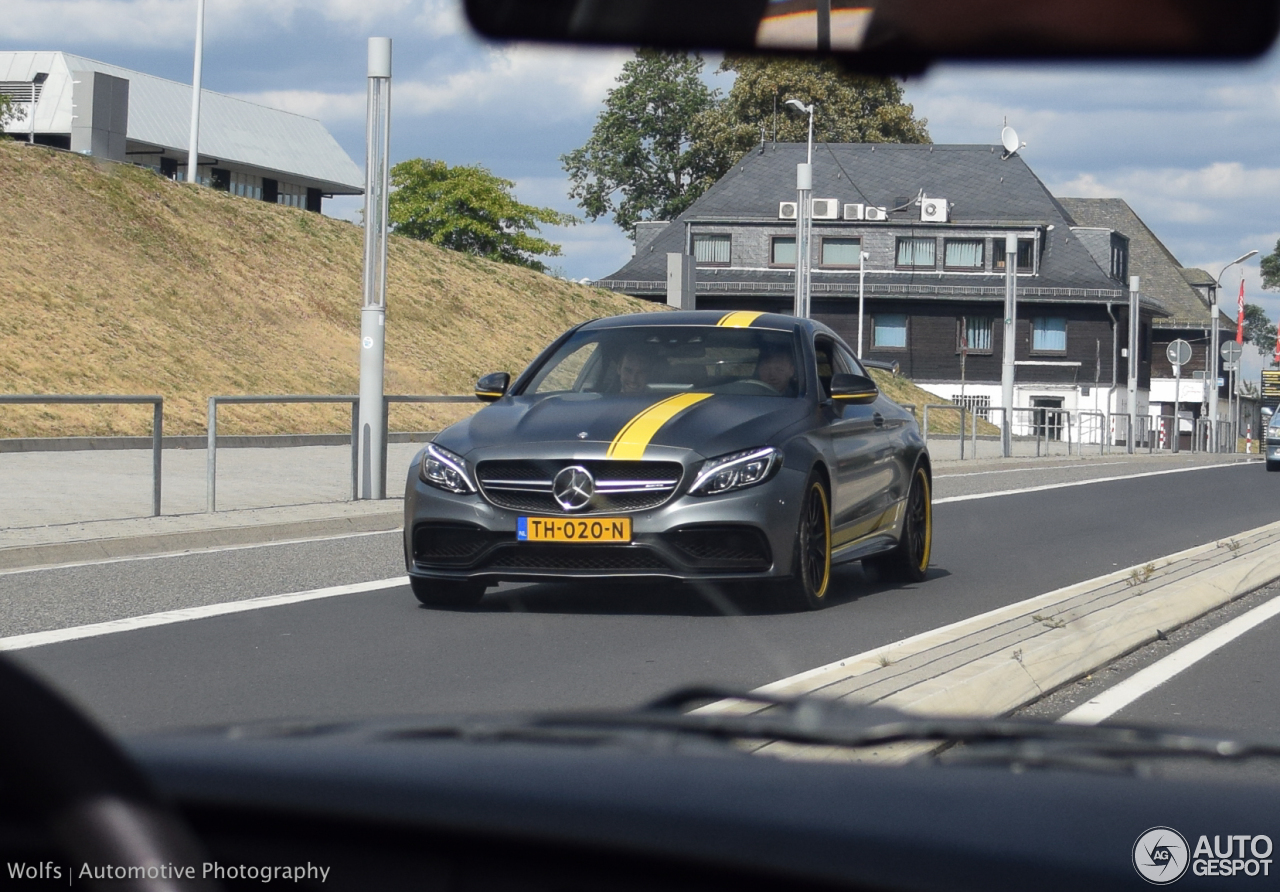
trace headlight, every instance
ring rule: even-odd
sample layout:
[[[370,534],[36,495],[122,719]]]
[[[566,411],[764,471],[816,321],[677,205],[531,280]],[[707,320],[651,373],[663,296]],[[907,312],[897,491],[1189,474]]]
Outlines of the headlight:
[[[425,483],[453,493],[472,493],[477,490],[467,473],[465,459],[435,444],[429,444],[424,451],[420,466],[420,477]]]
[[[758,484],[768,479],[777,466],[781,464],[781,458],[776,448],[764,447],[719,457],[705,462],[689,493],[697,495],[713,495],[732,491]]]

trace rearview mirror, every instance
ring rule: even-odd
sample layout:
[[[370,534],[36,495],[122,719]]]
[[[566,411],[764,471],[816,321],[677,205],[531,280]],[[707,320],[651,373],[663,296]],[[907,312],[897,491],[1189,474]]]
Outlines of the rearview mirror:
[[[865,404],[873,402],[879,395],[878,387],[872,379],[863,375],[842,373],[833,375],[830,387],[831,398],[844,404]]]
[[[496,372],[484,376],[479,379],[475,387],[475,396],[482,401],[491,402],[504,396],[510,384],[510,374],[505,372]]]
[[[1271,0],[896,0],[465,0],[467,15],[479,33],[497,39],[721,50],[799,51],[840,54],[847,67],[907,73],[922,70],[933,59],[1130,58],[1252,58],[1268,50],[1280,28],[1280,5]]]

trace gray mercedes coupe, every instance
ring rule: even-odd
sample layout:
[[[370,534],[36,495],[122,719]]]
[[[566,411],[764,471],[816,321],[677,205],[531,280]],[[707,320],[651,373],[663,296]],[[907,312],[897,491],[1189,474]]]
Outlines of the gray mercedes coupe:
[[[488,585],[504,581],[645,578],[767,584],[798,607],[817,609],[828,603],[832,564],[860,560],[884,578],[923,581],[929,565],[932,532],[930,459],[914,416],[884,396],[840,336],[819,322],[766,313],[699,311],[638,314],[601,319],[574,327],[550,345],[513,383],[507,373],[488,374],[477,383],[476,395],[492,404],[440,433],[414,460],[406,485],[404,540],[407,569],[414,594],[426,606],[465,606],[479,601]]]

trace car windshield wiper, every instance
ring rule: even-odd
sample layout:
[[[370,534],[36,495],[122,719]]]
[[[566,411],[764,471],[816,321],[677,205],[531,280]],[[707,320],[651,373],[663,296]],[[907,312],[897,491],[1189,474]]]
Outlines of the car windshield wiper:
[[[1232,760],[1280,756],[1280,742],[1249,740],[1147,727],[1085,726],[1015,718],[915,717],[887,707],[854,705],[814,696],[784,697],[712,687],[692,687],[676,690],[637,709],[561,712],[526,715],[472,716],[379,723],[273,723],[224,729],[223,733],[236,738],[346,736],[378,741],[455,740],[474,742],[556,743],[582,746],[629,745],[662,750],[695,742],[714,743],[716,750],[741,753],[775,742],[856,750],[898,744],[936,744],[916,762],[1016,767],[1067,766],[1106,770],[1129,769],[1139,760],[1173,757]],[[698,706],[725,700],[736,701],[742,708],[712,712],[697,711]]]

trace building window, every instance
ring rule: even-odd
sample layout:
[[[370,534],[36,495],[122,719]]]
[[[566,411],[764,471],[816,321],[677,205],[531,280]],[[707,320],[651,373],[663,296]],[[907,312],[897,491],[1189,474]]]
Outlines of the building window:
[[[861,238],[843,238],[829,237],[822,239],[821,258],[821,265],[825,267],[858,267],[861,253]]]
[[[872,347],[877,348],[901,349],[907,346],[907,314],[878,314],[873,317],[872,332]]]
[[[1032,342],[1031,349],[1035,352],[1066,352],[1066,317],[1037,317],[1032,319]]]
[[[896,267],[901,268],[927,268],[932,269],[936,267],[936,240],[932,238],[912,238],[898,237],[897,244]]]
[[[257,176],[236,172],[232,172],[230,176],[230,186],[229,190],[233,195],[261,200],[262,194],[262,179]]]
[[[1017,272],[1033,272],[1035,259],[1035,241],[1030,239],[1018,239]],[[1005,262],[1006,250],[1004,238],[995,238],[993,242],[993,269],[1002,271],[1006,269]]]
[[[992,352],[994,319],[990,317],[965,317],[961,320],[957,320],[958,341],[957,346],[957,353],[965,346],[968,353],[981,353],[988,354]]]
[[[977,395],[967,394],[962,397],[958,396],[951,400],[955,405],[963,406],[983,421],[990,421],[991,396],[987,395]]]
[[[693,250],[696,263],[706,265],[729,265],[731,256],[731,236],[727,234],[716,234],[712,235],[693,235]]]
[[[1111,277],[1120,281],[1125,281],[1127,272],[1127,250],[1125,246],[1121,244],[1113,243],[1111,251]]]
[[[795,267],[797,258],[796,249],[796,240],[794,236],[782,236],[772,238],[770,259],[771,265]]]
[[[945,269],[964,270],[984,270],[984,244],[982,240],[958,239],[944,239],[944,265]]]
[[[306,209],[307,188],[290,183],[280,182],[277,188],[277,203],[286,206],[302,209]]]

